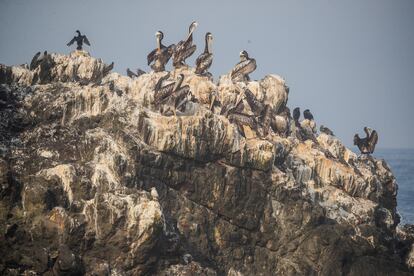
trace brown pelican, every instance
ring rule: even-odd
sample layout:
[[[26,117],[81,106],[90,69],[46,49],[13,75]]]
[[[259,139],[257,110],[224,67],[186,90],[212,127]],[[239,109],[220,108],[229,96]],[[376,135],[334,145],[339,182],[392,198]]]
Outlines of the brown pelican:
[[[238,97],[235,104],[222,110],[221,114],[226,116],[229,120],[232,123],[236,124],[236,126],[239,132],[242,136],[246,138],[245,132],[244,131],[243,125],[247,125],[253,130],[257,130],[257,123],[254,117],[247,114],[243,113],[244,105],[241,97]]]
[[[143,74],[147,73],[146,72],[140,69],[137,69],[137,72],[135,73],[128,68],[127,69],[127,76],[131,78],[136,78],[142,75]]]
[[[314,120],[314,118],[312,114],[309,109],[306,109],[303,113],[305,119],[312,120]]]
[[[84,43],[89,46],[90,46],[90,42],[89,41],[85,35],[81,35],[80,31],[78,30],[76,30],[76,32],[78,35],[73,38],[67,45],[67,46],[71,46],[76,40],[77,46],[77,50],[82,50],[83,43]]]
[[[184,79],[184,74],[177,75],[177,81],[167,85],[163,87],[159,87],[157,82],[156,89],[156,93],[154,98],[154,104],[158,106],[161,105],[161,114],[166,115],[168,111],[172,111],[175,116],[176,114],[176,110],[184,107],[185,103],[191,99],[190,87],[187,85],[181,86]],[[163,107],[166,106],[167,108]]]
[[[321,124],[320,129],[321,133],[324,133],[331,136],[335,136],[334,135],[333,131],[329,129],[329,128],[322,125]]]
[[[183,65],[185,65],[185,60],[189,57],[194,53],[196,49],[196,45],[193,45],[193,33],[196,28],[199,24],[195,21],[190,24],[189,28],[189,32],[186,39],[179,42],[175,48],[174,50],[173,59],[173,66],[175,67],[179,67]]]
[[[256,116],[260,116],[264,110],[265,106],[263,103],[258,100],[257,99],[255,95],[246,87],[245,89],[244,87],[244,93],[246,97],[245,97],[252,111]]]
[[[249,74],[255,70],[256,68],[256,63],[255,59],[251,58],[249,58],[248,54],[246,51],[242,51],[241,53],[240,51],[240,61],[233,69],[231,73],[231,79],[236,82],[239,81],[250,81]]]
[[[354,144],[358,147],[362,154],[372,154],[378,141],[378,135],[376,131],[371,129],[367,127],[364,127],[364,132],[366,133],[366,137],[364,138],[360,138],[358,134],[355,134],[354,139]]]
[[[147,61],[149,66],[152,62],[151,69],[152,69],[156,72],[160,72],[165,70],[165,65],[167,64],[173,53],[175,45],[173,44],[167,47],[166,46],[162,44],[162,40],[164,37],[164,35],[162,31],[157,31],[155,35],[156,37],[157,47],[147,55]]]
[[[212,48],[211,50],[211,45],[213,38],[212,34],[208,31],[205,36],[205,47],[204,51],[196,60],[196,68],[195,73],[201,75],[208,73],[207,71],[210,67],[212,63],[213,59]]]

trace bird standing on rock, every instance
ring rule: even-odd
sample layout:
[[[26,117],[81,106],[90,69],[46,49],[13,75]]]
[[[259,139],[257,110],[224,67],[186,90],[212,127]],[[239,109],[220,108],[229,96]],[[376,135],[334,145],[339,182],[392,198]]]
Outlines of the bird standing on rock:
[[[169,72],[167,75],[161,78],[157,83],[155,87],[154,103],[156,106],[160,106],[161,113],[164,115],[167,115],[172,112],[176,116],[176,110],[182,108],[185,103],[189,100],[188,97],[190,93],[190,89],[188,85],[182,86],[182,83],[184,79],[184,75],[182,74],[178,75],[177,80],[178,81],[162,86],[162,82],[170,76]]]
[[[240,61],[239,63],[235,65],[231,72],[231,77],[232,81],[236,82],[245,81],[250,81],[249,73],[250,74],[257,68],[255,59],[249,57],[248,53],[244,50],[240,53]]]
[[[334,135],[333,131],[329,129],[329,128],[322,125],[321,124],[320,129],[321,133],[324,133],[331,136],[335,136]]]
[[[67,45],[67,46],[71,46],[76,40],[77,46],[77,50],[82,50],[83,43],[84,43],[89,46],[90,46],[90,43],[86,36],[81,34],[82,33],[78,30],[76,30],[76,32],[78,35],[73,38]]]
[[[176,68],[180,67],[184,65],[185,65],[185,60],[189,57],[194,53],[196,49],[196,45],[193,45],[193,33],[199,24],[195,21],[191,23],[189,27],[189,31],[186,39],[179,42],[175,48],[174,50],[173,57],[173,66]]]
[[[165,70],[165,65],[167,64],[173,53],[175,45],[173,44],[167,47],[161,43],[164,37],[164,35],[162,31],[157,31],[155,35],[156,39],[157,47],[147,55],[147,59],[148,65],[151,65],[151,69],[152,69],[156,72],[161,72]]]
[[[208,70],[212,64],[213,59],[212,48],[211,50],[213,37],[210,32],[207,32],[205,36],[205,48],[203,53],[197,58],[196,63],[196,68],[195,73],[199,75],[204,75],[208,74]]]
[[[364,138],[360,138],[358,134],[355,134],[354,139],[354,144],[358,147],[362,154],[372,154],[378,141],[378,135],[376,131],[371,129],[367,127],[364,127],[364,132],[366,133],[366,137]]]

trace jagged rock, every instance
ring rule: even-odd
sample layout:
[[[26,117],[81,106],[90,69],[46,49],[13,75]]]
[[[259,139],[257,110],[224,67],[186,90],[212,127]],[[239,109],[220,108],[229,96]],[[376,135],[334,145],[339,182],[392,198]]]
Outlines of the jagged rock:
[[[347,148],[335,137],[324,134],[316,135],[316,121],[302,120],[303,127],[308,128],[315,139],[297,140],[287,105],[288,89],[282,77],[269,75],[258,81],[232,83],[228,75],[221,76],[217,84],[207,77],[196,76],[193,69],[185,67],[172,71],[166,83],[173,82],[179,74],[184,74],[184,84],[188,84],[195,99],[180,116],[162,116],[153,102],[155,85],[166,72],[146,73],[134,79],[109,72],[110,66],[84,52],[77,51],[69,55],[49,54],[48,61],[30,70],[21,66],[0,66],[0,232],[3,237],[0,241],[0,270],[2,274],[91,275],[339,275],[401,274],[413,272],[413,239],[410,231],[398,228],[399,217],[396,211],[397,183],[384,160],[358,156]],[[221,109],[243,95],[245,85],[260,102],[271,107],[274,118],[272,127],[267,134],[243,126],[246,137],[241,136],[237,127],[221,114]],[[244,102],[243,114],[254,115],[248,104]],[[218,103],[210,110],[213,92]]]

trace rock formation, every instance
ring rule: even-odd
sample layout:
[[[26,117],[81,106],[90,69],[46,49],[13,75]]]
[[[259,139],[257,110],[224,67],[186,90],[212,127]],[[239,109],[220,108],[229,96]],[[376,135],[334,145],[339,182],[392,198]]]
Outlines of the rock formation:
[[[396,211],[397,183],[386,162],[370,157],[359,157],[348,149],[335,137],[323,133],[304,141],[297,139],[287,106],[288,92],[283,79],[276,75],[269,75],[258,81],[249,81],[247,86],[257,99],[270,107],[276,119],[275,127],[265,135],[261,132],[244,127],[245,137],[241,136],[235,125],[219,112],[222,107],[231,103],[243,93],[242,83],[233,83],[229,74],[221,77],[216,85],[208,78],[195,75],[194,69],[180,68],[171,72],[171,81],[179,74],[185,74],[184,84],[188,84],[197,101],[183,116],[161,116],[152,104],[155,84],[166,72],[143,74],[134,79],[109,72],[110,66],[80,51],[68,55],[51,54],[47,62],[31,70],[25,67],[0,65],[0,253],[0,273],[4,275],[305,275],[395,275],[412,273],[414,264],[414,232],[410,227],[398,228],[399,217]],[[210,110],[211,94],[217,95],[217,104]],[[243,113],[253,114],[246,102]]]

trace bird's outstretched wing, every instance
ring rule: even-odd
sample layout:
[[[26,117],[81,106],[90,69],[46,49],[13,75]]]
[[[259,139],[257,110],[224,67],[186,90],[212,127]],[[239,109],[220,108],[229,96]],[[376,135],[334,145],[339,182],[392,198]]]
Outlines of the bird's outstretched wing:
[[[67,46],[69,46],[73,44],[75,42],[76,38],[77,37],[73,37],[73,38],[68,44],[67,42]]]
[[[371,133],[371,134],[368,140],[368,144],[369,152],[372,153],[373,153],[376,145],[378,141],[378,135],[376,131],[374,129]]]
[[[90,43],[87,37],[85,36],[83,36],[83,41],[86,45],[90,46]]]
[[[39,57],[41,53],[42,52],[37,52],[34,57],[33,57],[29,67],[31,71],[32,70],[35,69],[37,66],[37,62]]]
[[[155,60],[157,52],[158,49],[156,48],[147,55],[147,60],[149,66],[154,60]]]
[[[196,45],[192,45],[191,47],[186,48],[184,52],[182,54],[184,60],[191,56],[196,50]]]
[[[157,82],[154,89],[157,94],[162,87],[162,83],[170,77],[170,73],[169,71],[166,75],[161,77]]]
[[[157,105],[161,103],[162,101],[168,97],[173,94],[174,91],[173,91],[175,84],[175,82],[168,84],[156,91],[155,95],[154,96],[154,103]]]

